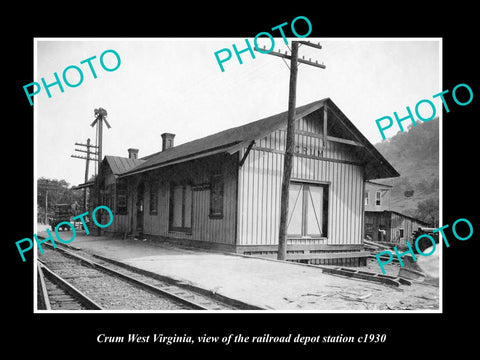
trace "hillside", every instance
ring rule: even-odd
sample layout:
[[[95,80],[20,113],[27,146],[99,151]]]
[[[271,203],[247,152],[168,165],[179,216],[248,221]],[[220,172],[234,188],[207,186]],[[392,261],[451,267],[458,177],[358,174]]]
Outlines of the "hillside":
[[[393,186],[391,196],[391,209],[418,218],[432,225],[438,225],[439,181],[439,120],[436,118],[428,122],[418,122],[416,127],[410,126],[406,132],[399,132],[391,138],[374,145],[400,174],[400,177],[380,180],[380,182]]]

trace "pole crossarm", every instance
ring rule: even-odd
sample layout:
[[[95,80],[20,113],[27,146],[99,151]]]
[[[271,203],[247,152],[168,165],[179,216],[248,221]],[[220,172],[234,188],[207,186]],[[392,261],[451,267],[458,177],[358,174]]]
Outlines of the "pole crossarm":
[[[320,49],[322,49],[322,45],[321,47],[320,43],[316,44],[309,41],[297,41],[301,44],[315,48]]]
[[[302,58],[303,59],[298,58],[297,60],[300,64],[301,63],[313,66],[324,69],[327,67],[323,64],[319,64],[318,61],[315,61],[315,63],[310,60],[306,60]]]
[[[319,68],[326,69],[326,67],[324,64],[320,64],[317,60],[315,62],[311,61],[311,57],[308,61],[303,57],[301,58],[297,58],[297,62],[302,63],[308,65],[314,66]],[[287,59],[291,59],[291,56],[286,53],[281,53],[280,51],[276,52],[277,51],[272,51],[268,53],[268,55],[272,55],[283,58]],[[259,52],[255,47],[255,51]]]
[[[84,182],[87,183],[88,179],[89,167],[90,161],[96,161],[98,165],[100,161],[99,159],[101,152],[101,146],[91,145],[90,142],[90,138],[88,138],[86,144],[75,142],[75,146],[82,146],[86,147],[86,150],[80,149],[75,149],[75,151],[84,153],[88,154],[85,156],[71,155],[72,158],[76,158],[86,160],[85,173],[85,178]],[[84,190],[83,199],[84,204],[83,206],[85,211],[88,207],[88,202],[87,189],[85,186]],[[98,151],[91,151],[91,147]],[[96,155],[98,157],[92,157],[92,155]]]
[[[279,49],[278,52],[274,51],[273,50],[267,53],[257,50],[257,48],[254,48],[254,50],[263,54],[272,55],[288,59],[291,59],[291,57],[289,54],[288,56],[285,50],[285,53],[281,53]],[[264,50],[266,50],[265,48],[264,46]]]
[[[75,142],[77,143],[74,144],[80,146],[91,147],[98,148],[98,146],[94,145],[84,144]]]
[[[87,154],[98,155],[98,153],[92,151],[77,149],[75,149],[75,151],[87,153]]]
[[[94,158],[88,158],[84,156],[71,155],[71,157],[76,158],[78,158],[86,160],[99,161],[98,159]]]

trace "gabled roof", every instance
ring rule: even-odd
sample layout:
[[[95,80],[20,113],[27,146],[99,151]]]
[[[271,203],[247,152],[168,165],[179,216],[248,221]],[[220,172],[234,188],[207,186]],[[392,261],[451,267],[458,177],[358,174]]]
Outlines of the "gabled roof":
[[[124,157],[107,155],[104,159],[109,165],[111,170],[114,175],[119,175],[128,171],[145,162],[145,160],[139,159],[133,159]]]
[[[122,174],[121,177],[127,176],[155,169],[161,167],[223,152],[232,154],[249,145],[252,141],[261,139],[272,132],[286,126],[288,111],[281,113],[237,127],[232,128],[186,143],[171,148],[142,158],[144,162]],[[363,152],[363,157],[367,167],[367,179],[399,176],[399,174],[339,109],[328,97],[296,108],[296,115],[295,119],[299,119],[325,106],[329,109],[329,113],[333,113],[335,121],[348,130],[349,134],[364,146],[356,152]]]
[[[124,157],[107,155],[103,159],[101,168],[108,165],[115,178],[124,173],[130,170],[143,163],[146,160],[138,159],[132,159]],[[95,180],[91,180],[74,187],[73,188],[75,191],[80,189],[93,187],[95,184]]]

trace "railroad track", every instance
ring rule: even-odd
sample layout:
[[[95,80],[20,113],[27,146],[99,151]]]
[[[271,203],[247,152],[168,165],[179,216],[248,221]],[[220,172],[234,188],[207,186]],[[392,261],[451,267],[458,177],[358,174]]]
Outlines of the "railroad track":
[[[66,281],[72,284],[104,309],[141,310],[229,310],[249,307],[244,304],[237,304],[233,301],[223,301],[207,291],[201,291],[159,275],[155,277],[140,270],[101,256],[86,254],[79,255],[58,245],[55,250],[50,246],[45,246],[43,255],[39,255],[39,260],[50,268]]]
[[[100,310],[104,309],[72,285],[60,277],[42,263],[38,262],[37,267],[38,285],[39,289],[38,296],[38,308],[42,310]]]

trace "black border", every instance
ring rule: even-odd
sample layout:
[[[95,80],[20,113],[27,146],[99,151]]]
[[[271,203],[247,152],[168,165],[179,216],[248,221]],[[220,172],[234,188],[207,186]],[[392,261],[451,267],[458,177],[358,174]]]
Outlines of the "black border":
[[[463,352],[475,346],[475,322],[471,321],[476,311],[476,256],[478,252],[478,215],[473,206],[478,198],[476,145],[479,86],[476,59],[476,23],[474,5],[434,3],[423,8],[403,2],[378,7],[364,3],[354,4],[346,3],[335,9],[308,3],[286,9],[287,4],[267,5],[264,13],[243,3],[214,5],[201,4],[198,9],[183,3],[183,9],[175,9],[162,3],[140,4],[112,4],[103,9],[97,4],[79,4],[68,7],[62,6],[37,9],[30,5],[18,12],[18,19],[3,24],[6,43],[3,59],[6,63],[7,85],[3,94],[7,97],[4,138],[13,138],[4,160],[4,187],[14,190],[14,198],[8,198],[9,190],[3,192],[6,237],[4,245],[7,273],[5,277],[8,289],[5,293],[4,317],[7,336],[5,343],[9,349],[22,353],[27,346],[37,352],[53,352],[65,347],[74,350],[79,356],[97,354],[100,350],[113,354],[131,347],[137,354],[153,350],[158,356],[188,350],[213,352],[226,350],[232,353],[245,348],[253,355],[266,347],[283,353],[287,347],[298,354],[307,352],[321,356],[331,349],[340,356],[353,349],[374,356],[390,356],[392,349],[406,356],[423,354],[432,355],[440,348]],[[28,255],[25,263],[21,262],[14,241],[33,235],[33,111],[26,101],[22,86],[33,81],[33,37],[212,37],[223,36],[253,37],[258,33],[300,15],[308,17],[313,25],[312,37],[443,37],[443,89],[451,89],[459,83],[467,83],[474,91],[474,100],[467,107],[451,106],[451,112],[443,116],[443,224],[451,224],[459,218],[469,218],[475,229],[472,239],[464,242],[453,240],[449,249],[444,248],[444,314],[150,314],[33,314],[33,257]],[[280,335],[300,333],[304,335],[330,334],[359,335],[366,333],[387,334],[387,342],[383,344],[325,345],[302,346],[237,344],[227,347],[221,344],[161,347],[156,344],[98,344],[95,337],[100,333],[123,335],[130,333],[154,333],[223,336],[232,333],[241,333],[248,336],[265,334]]]

